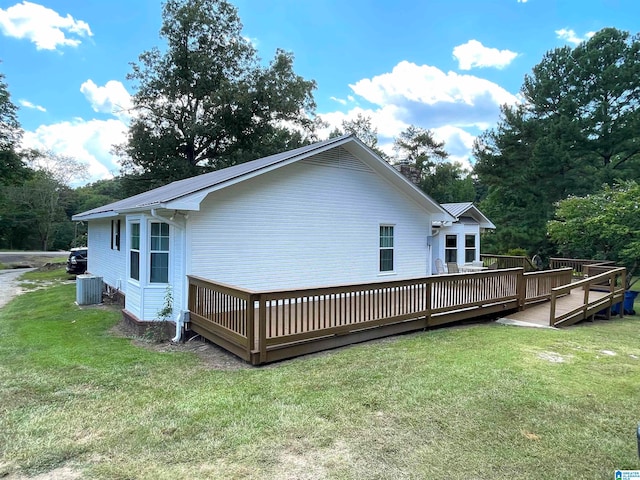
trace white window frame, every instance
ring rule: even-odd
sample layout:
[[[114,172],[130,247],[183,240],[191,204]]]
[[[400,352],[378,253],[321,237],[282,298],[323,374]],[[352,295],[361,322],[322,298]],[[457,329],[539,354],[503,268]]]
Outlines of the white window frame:
[[[128,230],[129,232],[129,248],[128,263],[129,271],[128,278],[133,281],[140,282],[140,276],[141,270],[140,266],[141,256],[141,248],[142,226],[140,220],[130,221]],[[133,263],[132,261],[133,257],[132,253],[137,253],[137,278],[133,276]],[[134,231],[137,225],[137,236],[138,240],[137,244],[137,248],[134,248]]]
[[[445,250],[445,263],[457,263],[458,253],[458,234],[445,234],[445,246],[444,244]],[[451,247],[447,245],[449,237],[455,239],[455,245]]]
[[[169,283],[170,275],[170,270],[171,228],[169,224],[161,221],[150,221],[148,225],[148,242],[149,252],[148,283],[156,285],[165,285]],[[163,278],[159,281],[154,278],[153,268],[154,262],[154,256],[158,256],[161,255],[166,255],[166,265],[161,267],[166,270],[166,282]],[[154,225],[160,225],[159,235],[153,235]],[[166,227],[166,236],[163,231],[164,227]]]
[[[391,224],[380,224],[379,229],[379,272],[382,274],[391,274],[395,273],[395,225]],[[390,266],[392,268],[383,268],[383,262],[389,262],[389,259],[383,259],[383,251],[387,254],[391,251]],[[390,246],[388,241],[390,237]],[[389,231],[391,235],[388,235]]]
[[[465,263],[469,263],[473,262],[477,260],[477,254],[476,243],[477,239],[476,234],[470,233],[465,233],[464,239],[465,243],[464,245],[465,251]],[[466,241],[470,238],[474,239],[473,240],[473,246],[468,246]],[[469,253],[473,251],[473,258],[469,259],[470,258]]]

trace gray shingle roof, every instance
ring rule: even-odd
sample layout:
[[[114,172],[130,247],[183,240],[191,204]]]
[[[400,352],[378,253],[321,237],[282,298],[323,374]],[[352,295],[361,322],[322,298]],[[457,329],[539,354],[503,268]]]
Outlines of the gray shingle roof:
[[[315,151],[331,145],[340,143],[352,136],[345,135],[313,144],[244,163],[216,171],[177,181],[171,183],[134,196],[77,214],[73,216],[73,220],[82,220],[86,217],[119,212],[141,208],[150,208],[226,182],[249,174],[299,156],[306,156]]]

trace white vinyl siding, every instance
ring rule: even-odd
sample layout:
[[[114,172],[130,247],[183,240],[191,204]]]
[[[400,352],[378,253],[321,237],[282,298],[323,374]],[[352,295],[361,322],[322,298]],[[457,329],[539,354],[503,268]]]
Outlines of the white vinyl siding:
[[[471,223],[455,223],[452,225],[441,228],[439,234],[434,237],[434,251],[433,256],[434,260],[438,258],[444,259],[445,263],[450,258],[456,258],[456,263],[468,263],[480,260],[480,228],[477,222]],[[435,265],[432,266],[434,273],[435,271]],[[446,246],[451,245],[451,248]]]
[[[431,230],[431,217],[423,209],[354,158],[324,158],[320,156],[299,162],[211,194],[203,202],[199,212],[189,212],[189,249],[187,272],[224,283],[257,290],[305,287],[381,281],[379,266],[379,226],[394,224],[394,271],[399,279],[426,276],[429,263],[426,238]]]
[[[119,250],[110,248],[112,239],[111,230],[111,220],[95,220],[88,223],[88,245],[90,246],[88,256],[88,272],[94,275],[103,277],[103,282],[113,288],[121,289],[124,292],[126,288],[125,276],[127,257],[127,253],[124,249]],[[121,235],[124,235],[124,222],[121,222]]]
[[[158,312],[163,308],[168,289],[171,289],[171,294],[173,298],[173,314],[167,319],[175,321],[181,310],[186,309],[186,279],[184,267],[184,228],[171,227],[167,224],[147,215],[136,214],[129,217],[129,229],[133,225],[140,225],[140,260],[139,281],[130,279],[128,283],[128,291],[125,308],[140,320],[145,321],[158,320]],[[158,212],[168,218],[173,213],[161,210]],[[155,255],[163,255],[159,264]],[[183,216],[179,219],[184,223]],[[127,247],[130,251],[131,244]]]
[[[422,277],[428,274],[430,262],[427,237],[431,232],[431,217],[427,211],[342,148],[243,181],[210,194],[202,203],[199,211],[178,212],[159,209],[154,213],[170,222],[168,258],[168,283],[150,283],[151,224],[162,221],[148,214],[134,213],[121,217],[121,250],[111,250],[111,220],[90,220],[90,236],[89,265],[100,265],[93,273],[121,281],[126,295],[126,309],[142,321],[156,320],[170,284],[173,298],[173,321],[187,306],[187,288],[186,275],[190,274],[254,290],[286,289],[381,281]],[[393,225],[393,272],[380,272],[380,225]],[[129,259],[131,248],[131,223],[140,223],[140,281],[129,279]],[[93,247],[99,251],[91,256]]]

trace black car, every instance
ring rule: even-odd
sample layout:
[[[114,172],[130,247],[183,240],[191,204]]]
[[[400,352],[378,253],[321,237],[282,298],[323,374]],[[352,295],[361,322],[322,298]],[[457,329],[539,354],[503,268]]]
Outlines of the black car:
[[[78,248],[71,248],[66,267],[66,271],[71,274],[82,274],[86,272],[87,268],[87,261],[88,251],[87,247],[82,247]]]

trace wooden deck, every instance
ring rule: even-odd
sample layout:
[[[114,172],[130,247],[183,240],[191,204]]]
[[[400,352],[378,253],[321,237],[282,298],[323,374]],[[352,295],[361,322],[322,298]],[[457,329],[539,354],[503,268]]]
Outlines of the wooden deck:
[[[452,275],[439,275],[417,279],[286,291],[254,292],[196,277],[189,276],[189,302],[190,320],[187,327],[253,364],[261,364],[390,335],[491,315],[502,316],[526,315],[529,322],[542,322],[554,326],[574,324],[622,300],[625,268],[612,268],[587,279],[572,283],[572,268],[541,272],[525,273],[522,267],[502,270]]]
[[[550,316],[551,304],[548,300],[531,306],[523,310],[510,313],[504,316],[505,319],[540,326],[553,326]],[[576,295],[568,295],[558,298],[556,305],[556,314],[561,315],[566,315],[584,306],[584,300],[582,296]],[[602,300],[606,298],[608,294],[604,292],[596,292],[591,292],[592,300]],[[577,321],[589,318],[591,315],[585,316],[583,313]],[[601,310],[606,310],[606,307]]]

